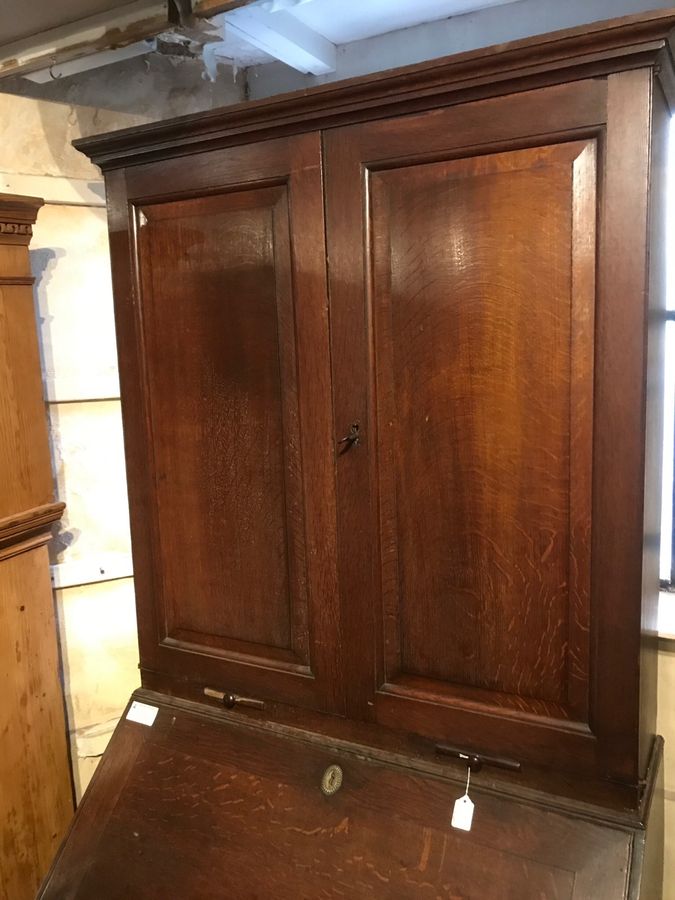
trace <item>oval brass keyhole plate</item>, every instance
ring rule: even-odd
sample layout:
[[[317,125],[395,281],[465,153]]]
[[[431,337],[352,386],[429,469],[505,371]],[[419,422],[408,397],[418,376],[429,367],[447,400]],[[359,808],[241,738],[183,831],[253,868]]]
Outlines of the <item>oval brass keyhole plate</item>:
[[[343,771],[339,765],[333,764],[326,769],[321,780],[321,791],[326,796],[332,796],[341,788],[343,780]]]

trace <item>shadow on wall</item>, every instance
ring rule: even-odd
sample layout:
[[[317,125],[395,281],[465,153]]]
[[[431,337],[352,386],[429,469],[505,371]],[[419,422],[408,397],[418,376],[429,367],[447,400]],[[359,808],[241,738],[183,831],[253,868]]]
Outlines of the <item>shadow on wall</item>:
[[[46,296],[47,289],[59,260],[67,256],[64,248],[40,248],[30,250],[31,268],[35,278],[34,291],[34,308],[42,339],[39,343],[43,380],[54,368],[50,323],[53,318],[47,311]],[[66,529],[63,522],[59,521],[52,526],[52,540],[48,545],[50,564],[55,564],[61,561],[63,552],[79,537],[79,529]],[[62,463],[54,429],[50,429],[50,449],[52,460],[52,473],[56,489]],[[47,389],[43,382],[43,396],[47,397]]]
[[[48,396],[44,381],[48,374],[54,370],[50,324],[53,317],[49,314],[46,299],[47,287],[53,276],[58,260],[65,258],[66,252],[64,248],[50,248],[30,249],[30,262],[33,275],[35,279],[34,286],[34,305],[35,317],[38,324],[39,332],[43,337],[39,342],[39,346],[43,384],[43,396]]]

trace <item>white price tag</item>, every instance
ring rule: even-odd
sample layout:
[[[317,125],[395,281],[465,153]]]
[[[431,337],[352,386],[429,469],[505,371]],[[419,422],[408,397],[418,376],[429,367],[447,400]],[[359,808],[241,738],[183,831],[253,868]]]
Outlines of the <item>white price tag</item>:
[[[472,826],[472,822],[474,810],[474,804],[466,794],[456,800],[454,806],[451,824],[454,828],[466,831],[470,831]]]
[[[126,715],[126,719],[148,726],[152,726],[158,713],[158,707],[153,706],[136,701],[133,701]]]

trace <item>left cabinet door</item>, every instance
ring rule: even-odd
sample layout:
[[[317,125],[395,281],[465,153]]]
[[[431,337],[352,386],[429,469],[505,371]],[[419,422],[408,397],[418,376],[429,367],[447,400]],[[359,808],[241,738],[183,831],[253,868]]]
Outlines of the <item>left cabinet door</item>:
[[[195,699],[206,687],[338,713],[342,708],[337,616],[334,470],[320,135],[308,134],[126,168],[108,175],[111,240],[139,621],[141,661],[145,684]]]

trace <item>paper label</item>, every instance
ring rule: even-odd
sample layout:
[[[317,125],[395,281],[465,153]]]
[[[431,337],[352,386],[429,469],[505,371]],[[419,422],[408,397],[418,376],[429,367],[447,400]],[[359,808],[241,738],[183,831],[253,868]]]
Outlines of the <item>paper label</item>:
[[[466,831],[470,831],[472,826],[472,822],[474,810],[474,804],[468,796],[464,795],[455,801],[451,823],[454,828]]]
[[[158,713],[158,707],[153,706],[136,701],[133,701],[126,715],[126,719],[148,726],[152,726]]]

